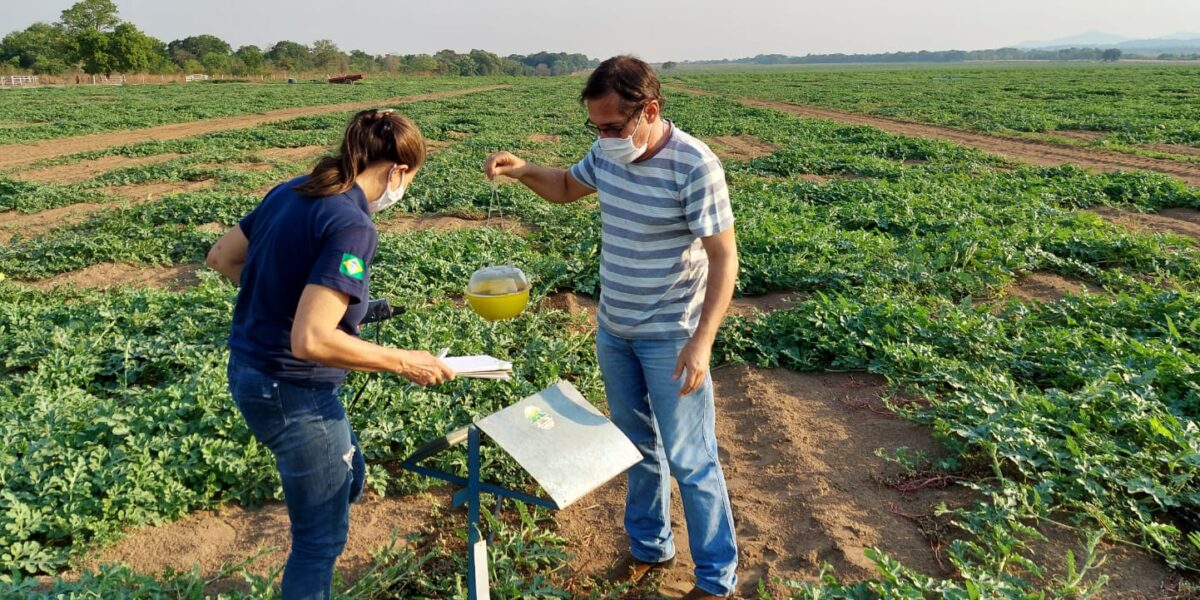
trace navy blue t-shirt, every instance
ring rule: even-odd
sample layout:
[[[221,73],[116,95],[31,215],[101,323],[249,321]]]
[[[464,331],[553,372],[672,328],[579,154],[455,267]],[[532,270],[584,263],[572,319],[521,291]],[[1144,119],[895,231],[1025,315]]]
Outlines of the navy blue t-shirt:
[[[321,384],[340,385],[347,371],[296,358],[291,352],[291,330],[302,291],[307,284],[318,284],[347,294],[351,302],[338,327],[350,335],[359,336],[358,326],[366,312],[368,301],[369,269],[377,247],[377,232],[370,218],[365,194],[356,186],[337,196],[315,198],[299,195],[294,188],[307,179],[307,175],[286,182],[271,190],[257,207],[240,221],[241,229],[249,241],[247,260],[243,268],[229,343],[234,356],[258,370],[281,379]]]

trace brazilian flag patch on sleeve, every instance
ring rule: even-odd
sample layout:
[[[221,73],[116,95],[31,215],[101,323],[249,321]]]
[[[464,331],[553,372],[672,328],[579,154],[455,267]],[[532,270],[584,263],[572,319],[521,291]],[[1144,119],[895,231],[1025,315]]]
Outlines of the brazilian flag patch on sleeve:
[[[348,253],[344,253],[340,265],[339,272],[344,275],[353,279],[360,280],[364,279],[364,267],[363,262],[360,258]]]

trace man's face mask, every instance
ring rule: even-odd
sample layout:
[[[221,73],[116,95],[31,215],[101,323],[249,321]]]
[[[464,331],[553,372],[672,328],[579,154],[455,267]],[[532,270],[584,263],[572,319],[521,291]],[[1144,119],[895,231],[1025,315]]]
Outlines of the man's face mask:
[[[628,137],[620,138],[609,138],[599,137],[598,142],[601,150],[607,158],[621,164],[630,164],[644,153],[647,147],[645,143],[639,146],[635,145],[633,139],[642,121],[643,109],[639,115],[634,128]]]

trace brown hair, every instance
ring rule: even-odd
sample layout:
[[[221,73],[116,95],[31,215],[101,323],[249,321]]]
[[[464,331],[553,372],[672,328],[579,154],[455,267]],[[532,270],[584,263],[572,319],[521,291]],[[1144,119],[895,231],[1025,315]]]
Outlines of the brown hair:
[[[658,78],[652,67],[642,60],[632,56],[620,55],[603,61],[590,75],[579,97],[580,103],[601,98],[613,91],[620,97],[623,111],[631,113],[646,102],[657,100],[661,108],[664,101],[662,97]]]
[[[413,121],[391,109],[372,109],[359,112],[351,120],[346,129],[338,154],[320,159],[307,180],[295,189],[301,194],[312,197],[332,196],[346,192],[353,186],[358,175],[370,165],[380,161],[386,161],[408,165],[410,169],[419,169],[426,161],[426,149],[424,137]]]

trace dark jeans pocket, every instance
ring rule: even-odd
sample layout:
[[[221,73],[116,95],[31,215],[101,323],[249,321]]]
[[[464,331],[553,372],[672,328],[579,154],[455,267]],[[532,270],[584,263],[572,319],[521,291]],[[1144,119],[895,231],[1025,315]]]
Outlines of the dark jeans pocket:
[[[229,370],[229,388],[237,406],[252,433],[259,442],[270,447],[271,440],[280,434],[287,425],[287,418],[283,406],[278,382],[257,371],[247,367],[234,365]]]

